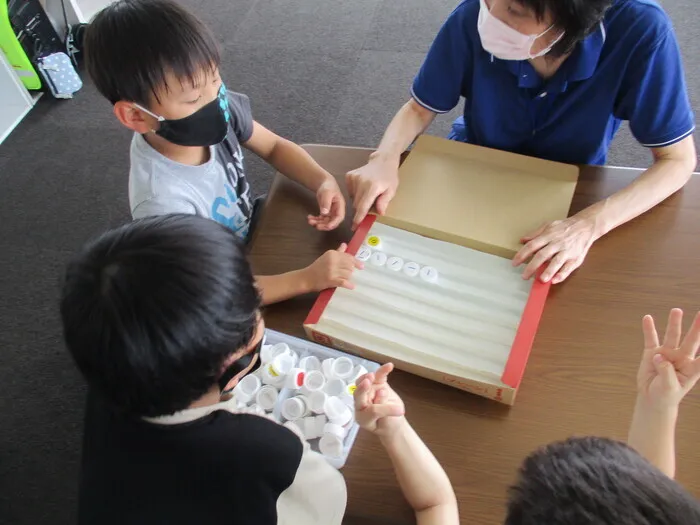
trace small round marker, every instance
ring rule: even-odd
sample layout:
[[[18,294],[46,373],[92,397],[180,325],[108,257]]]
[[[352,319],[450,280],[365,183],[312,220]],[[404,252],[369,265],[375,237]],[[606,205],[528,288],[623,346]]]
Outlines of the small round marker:
[[[387,268],[388,268],[393,271],[397,272],[401,270],[404,264],[404,260],[399,257],[390,257],[387,262]]]
[[[370,262],[374,265],[379,266],[383,266],[386,264],[387,260],[387,255],[381,252],[374,252],[371,257]]]
[[[409,262],[404,265],[403,270],[404,274],[410,277],[415,277],[419,275],[420,270],[420,266],[418,263],[414,262]]]

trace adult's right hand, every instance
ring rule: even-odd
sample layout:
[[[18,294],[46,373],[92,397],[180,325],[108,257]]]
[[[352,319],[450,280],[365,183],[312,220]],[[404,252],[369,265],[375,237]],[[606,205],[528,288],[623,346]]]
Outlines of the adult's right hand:
[[[352,230],[356,229],[374,205],[378,214],[383,215],[394,196],[398,187],[399,181],[398,173],[399,159],[385,159],[377,157],[370,157],[370,161],[365,165],[346,174],[346,184],[350,196],[354,201],[355,214],[353,219]]]

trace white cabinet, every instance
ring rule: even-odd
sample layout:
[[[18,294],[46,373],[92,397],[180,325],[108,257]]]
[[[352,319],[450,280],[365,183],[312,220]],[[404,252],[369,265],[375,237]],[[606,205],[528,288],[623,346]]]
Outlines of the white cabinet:
[[[33,106],[40,95],[32,95],[24,86],[5,56],[4,53],[0,52],[0,144],[6,138]]]
[[[31,94],[24,86],[2,52],[0,52],[0,145],[34,105],[42,93]],[[111,3],[111,0],[64,0],[66,9],[66,15],[70,24],[87,22],[100,10]],[[42,4],[52,22],[61,36],[65,35],[65,24],[60,0],[42,0]]]

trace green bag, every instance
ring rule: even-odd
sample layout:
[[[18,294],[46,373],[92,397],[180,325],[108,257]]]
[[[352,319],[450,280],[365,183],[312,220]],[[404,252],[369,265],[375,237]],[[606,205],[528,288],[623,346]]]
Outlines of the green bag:
[[[5,55],[22,82],[27,89],[34,90],[39,90],[42,86],[41,80],[37,72],[24,51],[14,32],[9,19],[7,0],[0,0],[0,49]]]

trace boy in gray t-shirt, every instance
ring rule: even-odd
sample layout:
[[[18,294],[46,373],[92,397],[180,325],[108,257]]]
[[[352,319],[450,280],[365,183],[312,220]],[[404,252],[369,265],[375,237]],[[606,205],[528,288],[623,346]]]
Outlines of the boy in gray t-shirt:
[[[171,0],[120,0],[103,9],[89,25],[85,37],[87,69],[98,89],[114,106],[114,113],[121,123],[135,132],[131,146],[131,167],[129,181],[129,198],[133,218],[176,213],[194,214],[214,220],[232,229],[244,242],[249,239],[255,224],[257,205],[253,202],[245,175],[242,148],[252,151],[282,173],[315,193],[321,213],[308,217],[309,224],[322,231],[333,230],[344,220],[345,202],[336,180],[297,145],[278,136],[253,120],[248,96],[226,90],[219,73],[220,56],[214,37],[196,17]],[[353,269],[363,267],[342,246],[338,250],[328,251],[307,268],[273,276],[256,276],[265,304],[277,302],[302,294],[339,286],[350,288]]]

